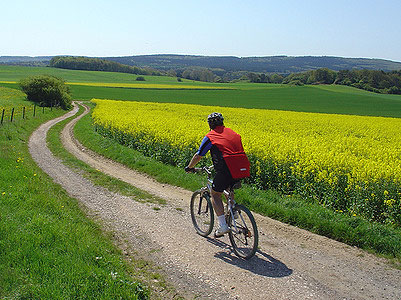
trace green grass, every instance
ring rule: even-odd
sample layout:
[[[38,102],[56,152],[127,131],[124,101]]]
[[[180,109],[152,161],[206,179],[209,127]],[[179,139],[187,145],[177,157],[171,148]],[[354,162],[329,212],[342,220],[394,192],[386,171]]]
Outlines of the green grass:
[[[74,70],[46,67],[32,67],[14,66],[0,65],[0,81],[15,81],[17,82],[21,79],[29,76],[42,75],[44,74],[61,77],[68,82],[91,82],[114,83],[139,83],[143,84],[150,83],[155,83],[164,84],[162,83],[178,84],[176,77],[160,76],[146,76],[140,75],[141,76],[146,78],[146,81],[135,81],[138,75],[122,73],[112,72],[88,71]],[[183,79],[183,83],[192,83],[192,81]],[[207,83],[198,83],[201,85],[212,85]]]
[[[168,183],[179,186],[183,186],[191,190],[197,189],[201,183],[202,185],[202,179],[196,176],[187,174],[181,170],[164,164],[139,154],[138,152],[123,146],[110,139],[104,137],[94,132],[92,126],[90,113],[78,122],[74,129],[74,134],[80,142],[92,150],[132,168],[148,174],[160,182],[164,183]]]
[[[140,202],[146,202],[164,205],[166,202],[165,200],[150,194],[129,184],[107,175],[96,169],[94,169],[75,157],[67,151],[65,149],[62,145],[60,134],[65,125],[73,118],[79,115],[83,112],[83,108],[81,106],[78,114],[54,125],[49,131],[47,139],[48,141],[48,145],[52,153],[61,159],[68,166],[74,169],[86,178],[91,181],[96,185],[104,187],[111,191],[130,197],[134,200]]]
[[[77,85],[70,86],[74,99],[89,100],[93,98],[161,102],[183,103],[239,107],[324,113],[393,117],[401,118],[401,95],[387,95],[377,94],[349,87],[332,85],[328,86],[294,86],[270,84],[237,83],[229,84],[212,84],[185,80],[179,84],[187,85],[226,87],[233,90],[174,90],[97,87]],[[58,76],[70,82],[105,82],[136,83],[136,75],[119,73],[69,70],[50,68],[18,67],[13,66],[0,66],[0,81],[16,81],[27,76],[47,73]],[[146,81],[140,83],[169,84],[178,84],[177,80],[173,77],[159,76],[145,76]],[[0,83],[0,86],[16,88],[17,84]]]
[[[314,204],[297,196],[286,196],[274,191],[261,191],[249,185],[237,191],[237,199],[254,211],[273,218],[337,240],[393,259],[401,267],[401,230],[388,226],[369,222],[358,217],[352,217],[335,212],[318,204]],[[199,175],[187,174],[181,169],[166,165],[147,157],[136,151],[118,144],[113,140],[101,136],[94,131],[91,124],[91,119],[89,114],[76,124],[75,135],[85,146],[103,155],[137,170],[147,173],[161,182],[179,186],[189,190],[196,190],[205,183],[205,178]]]
[[[115,299],[120,297],[126,299],[147,298],[149,292],[135,279],[141,272],[125,262],[121,253],[112,243],[110,236],[102,231],[98,225],[86,217],[79,207],[77,200],[70,198],[64,190],[39,169],[30,156],[27,145],[30,134],[41,123],[66,112],[54,110],[30,119],[4,124],[0,128],[0,275],[0,298],[25,299]]]
[[[235,88],[235,90],[169,90],[114,88],[79,86],[71,86],[74,98],[86,100],[94,98],[184,103],[238,107],[273,109],[313,112],[397,117],[401,117],[401,95],[381,95],[342,86],[307,86],[299,87],[283,85],[239,83],[220,85]],[[308,203],[297,197],[284,197],[272,191],[263,192],[247,187],[238,192],[242,201],[252,209],[277,219],[347,243],[391,257],[395,257],[400,263],[401,231],[383,225],[371,224],[357,218],[348,217],[328,210],[321,206]],[[158,180],[193,190],[198,189],[204,179],[198,176],[185,174],[182,170],[164,165],[93,133],[89,116],[85,118],[76,126],[75,133],[86,146],[115,160],[153,176]],[[0,81],[15,81],[28,75],[48,73],[62,77],[68,81],[83,82],[133,82],[135,75],[112,73],[76,71],[47,68],[0,67]],[[175,78],[163,77],[146,77],[146,83],[176,83]],[[0,86],[16,88],[16,84],[1,83]],[[206,83],[195,83],[201,85]]]
[[[2,87],[0,87],[0,107],[24,105],[32,105],[32,102],[26,100],[26,95],[22,92],[18,90],[10,88]]]

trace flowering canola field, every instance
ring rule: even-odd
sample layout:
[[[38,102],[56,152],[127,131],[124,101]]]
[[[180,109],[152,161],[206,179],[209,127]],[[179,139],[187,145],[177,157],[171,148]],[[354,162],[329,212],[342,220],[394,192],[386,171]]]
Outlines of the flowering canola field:
[[[262,188],[275,188],[287,193],[297,192],[313,201],[317,201],[338,211],[361,216],[378,221],[401,225],[401,130],[401,119],[391,118],[352,116],[239,108],[217,107],[182,104],[133,102],[93,99],[96,106],[93,112],[93,120],[98,131],[164,162],[180,166],[186,165],[209,129],[206,120],[207,115],[214,111],[221,112],[225,118],[225,125],[241,134],[245,150],[250,158],[252,165],[250,182]]]

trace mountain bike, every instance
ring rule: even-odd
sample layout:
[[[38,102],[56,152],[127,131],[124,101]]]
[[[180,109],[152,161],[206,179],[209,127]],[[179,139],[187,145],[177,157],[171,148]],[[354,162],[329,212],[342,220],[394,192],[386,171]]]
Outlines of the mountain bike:
[[[223,192],[226,198],[225,213],[226,222],[230,228],[228,235],[234,252],[237,256],[245,259],[249,259],[256,253],[258,245],[258,232],[255,220],[249,209],[242,205],[235,202],[234,197],[234,190],[242,184],[238,182]],[[206,237],[212,232],[214,225],[214,212],[211,201],[212,177],[212,167],[194,168],[194,172],[203,172],[207,174],[207,185],[194,192],[191,198],[190,209],[192,221],[196,231],[201,236]]]

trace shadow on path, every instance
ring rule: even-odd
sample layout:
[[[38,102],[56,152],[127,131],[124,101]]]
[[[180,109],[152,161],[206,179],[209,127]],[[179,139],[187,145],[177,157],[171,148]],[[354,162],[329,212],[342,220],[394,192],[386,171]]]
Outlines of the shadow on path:
[[[289,276],[293,273],[292,269],[289,269],[285,264],[260,250],[258,250],[255,256],[248,260],[242,259],[236,256],[232,250],[232,246],[220,240],[214,239],[206,236],[206,240],[210,243],[215,245],[225,250],[221,251],[215,254],[215,258],[216,257],[226,262],[256,274],[268,277],[276,278]]]

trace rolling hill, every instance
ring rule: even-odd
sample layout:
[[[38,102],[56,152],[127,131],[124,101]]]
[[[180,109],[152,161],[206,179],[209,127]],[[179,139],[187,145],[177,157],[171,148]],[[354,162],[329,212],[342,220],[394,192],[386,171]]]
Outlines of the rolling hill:
[[[146,67],[159,70],[175,70],[193,67],[200,67],[212,69],[215,74],[221,73],[245,71],[251,72],[274,73],[286,74],[302,72],[323,68],[327,68],[336,71],[340,70],[363,69],[388,71],[397,70],[401,70],[401,62],[397,62],[383,59],[351,58],[328,56],[301,56],[297,57],[289,56],[242,57],[228,56],[208,56],[178,55],[172,54],[170,55],[145,55],[133,56],[111,57],[101,57],[105,59],[127,65],[141,67]],[[0,56],[0,64],[29,65],[48,65],[53,56],[40,56],[36,57],[22,56]]]

